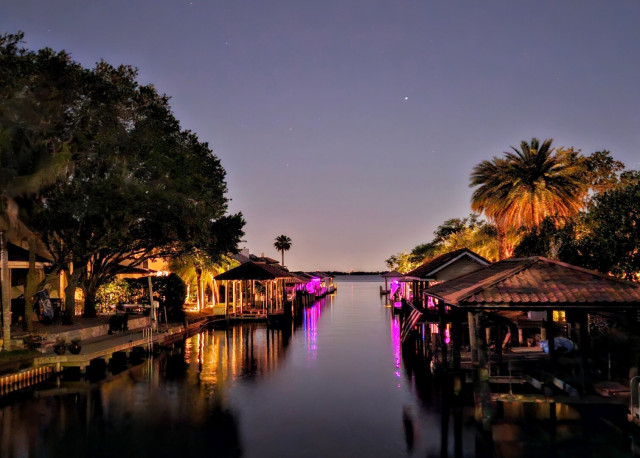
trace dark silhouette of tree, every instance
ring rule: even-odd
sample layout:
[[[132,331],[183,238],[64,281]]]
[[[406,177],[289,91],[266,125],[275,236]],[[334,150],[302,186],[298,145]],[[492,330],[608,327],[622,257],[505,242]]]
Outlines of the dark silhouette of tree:
[[[276,250],[281,252],[282,258],[282,265],[284,268],[284,252],[290,250],[292,243],[291,238],[285,235],[281,235],[275,238],[274,246]]]

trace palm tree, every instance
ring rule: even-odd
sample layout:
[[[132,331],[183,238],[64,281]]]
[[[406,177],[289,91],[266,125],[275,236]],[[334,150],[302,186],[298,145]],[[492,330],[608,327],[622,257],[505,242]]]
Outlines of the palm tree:
[[[475,166],[471,175],[471,187],[479,186],[472,194],[471,206],[474,211],[482,212],[497,226],[500,245],[499,254],[500,260],[508,257],[513,248],[507,238],[507,232],[522,228],[536,228],[547,216],[562,217],[569,217],[578,213],[583,207],[588,185],[584,178],[584,171],[566,150],[551,148],[552,139],[545,140],[541,146],[537,138],[532,138],[531,143],[522,140],[519,150],[514,147],[501,158],[495,157],[490,161],[486,160]]]
[[[281,252],[282,258],[282,267],[284,267],[284,252],[290,250],[292,242],[291,238],[285,235],[281,235],[275,238],[274,246],[276,250]]]

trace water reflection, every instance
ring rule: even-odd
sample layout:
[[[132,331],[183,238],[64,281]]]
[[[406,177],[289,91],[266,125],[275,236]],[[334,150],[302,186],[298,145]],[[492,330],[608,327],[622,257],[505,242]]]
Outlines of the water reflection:
[[[242,451],[237,418],[226,397],[227,387],[239,380],[246,381],[275,370],[285,357],[292,328],[277,329],[267,328],[266,324],[249,324],[225,329],[210,329],[180,342],[161,355],[117,375],[110,375],[100,383],[60,380],[59,385],[43,387],[0,409],[1,436],[0,453],[1,457],[56,456],[72,457],[153,456],[196,456],[211,449],[211,444],[215,444],[216,456],[240,456]]]
[[[312,361],[317,358],[318,342],[317,344],[318,326],[318,322],[321,312],[321,306],[324,305],[324,300],[323,303],[317,303],[311,307],[304,310],[303,313],[303,327],[306,339],[306,345],[308,353],[308,361]]]
[[[391,338],[393,349],[394,365],[395,369],[394,374],[398,380],[398,385],[396,386],[400,389],[401,385],[400,381],[401,377],[401,331],[400,320],[398,316],[392,316],[390,321],[391,325]]]

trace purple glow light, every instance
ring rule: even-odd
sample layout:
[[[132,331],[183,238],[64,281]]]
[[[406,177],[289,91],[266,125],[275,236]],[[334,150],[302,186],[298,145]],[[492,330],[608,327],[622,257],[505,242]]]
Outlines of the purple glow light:
[[[393,280],[391,283],[391,289],[390,294],[391,292],[391,297],[393,297],[400,286],[398,281],[397,280]]]

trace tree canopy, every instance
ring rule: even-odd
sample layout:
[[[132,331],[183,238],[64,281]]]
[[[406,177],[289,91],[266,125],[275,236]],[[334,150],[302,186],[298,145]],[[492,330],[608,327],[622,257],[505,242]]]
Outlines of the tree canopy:
[[[21,151],[30,149],[34,141],[51,155],[64,150],[69,156],[63,179],[47,184],[35,198],[25,198],[20,203],[23,221],[40,235],[59,268],[67,272],[70,285],[80,284],[85,293],[85,315],[94,314],[93,301],[98,286],[130,265],[138,265],[150,258],[183,254],[197,249],[214,258],[235,250],[240,240],[244,223],[241,213],[229,215],[225,170],[206,142],[201,142],[193,132],[182,129],[171,111],[168,97],[158,93],[152,85],[142,85],[137,82],[137,70],[129,66],[114,67],[103,61],[91,69],[82,68],[65,53],[46,49],[35,52],[19,47],[20,35],[5,35],[0,42],[0,64],[2,79],[11,82],[2,89],[2,120],[14,129],[7,135],[15,161],[26,160]],[[3,161],[1,173],[16,173],[17,165]],[[73,275],[67,268],[73,262]]]
[[[291,248],[292,242],[291,238],[285,235],[281,235],[276,238],[274,242],[274,246],[276,250],[281,252],[282,258],[282,265],[284,268],[284,252],[289,250]]]
[[[512,248],[506,244],[504,235],[509,228],[532,228],[537,226],[548,216],[557,216],[564,217],[576,215],[584,205],[584,198],[588,189],[584,169],[567,150],[551,148],[552,138],[541,143],[534,137],[530,143],[522,141],[519,149],[512,147],[513,152],[507,152],[504,157],[494,157],[491,161],[485,160],[473,168],[470,186],[476,187],[472,195],[471,207],[474,211],[483,212],[497,226],[501,240],[500,258],[506,258],[510,253]]]

